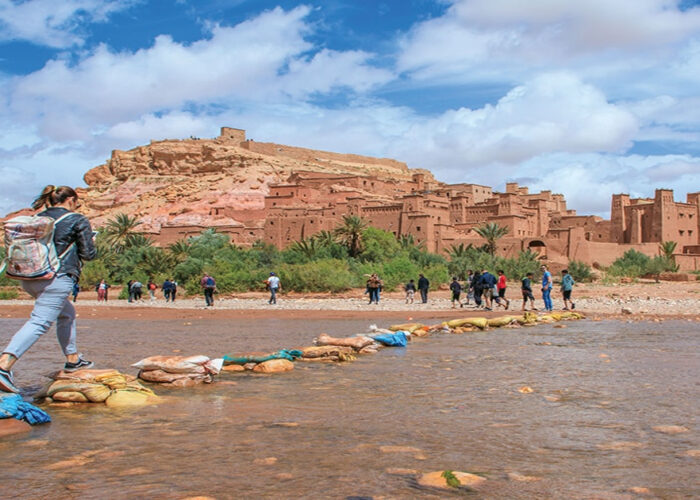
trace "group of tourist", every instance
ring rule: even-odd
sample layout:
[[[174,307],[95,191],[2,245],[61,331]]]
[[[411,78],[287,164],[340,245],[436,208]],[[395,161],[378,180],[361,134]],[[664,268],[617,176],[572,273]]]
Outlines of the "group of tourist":
[[[473,300],[476,308],[482,308],[488,311],[492,311],[494,302],[497,307],[503,307],[506,311],[510,306],[510,300],[506,298],[507,279],[503,270],[497,270],[497,278],[491,274],[487,269],[479,271],[468,270],[465,284],[460,283],[457,277],[453,277],[450,284],[452,308],[463,307]],[[541,290],[545,311],[553,311],[551,292],[554,286],[552,275],[545,264],[541,266],[542,274]],[[575,308],[575,303],[570,299],[575,282],[567,269],[562,270],[561,291],[564,304],[563,310],[571,310]],[[529,272],[521,279],[522,311],[526,311],[528,302],[530,303],[530,310],[535,311],[535,299],[532,288],[533,273]],[[405,286],[406,294],[406,304],[409,300],[409,284]],[[466,299],[463,303],[461,298],[463,292],[466,292]]]
[[[156,295],[156,291],[160,288],[162,291],[166,302],[174,302],[176,298],[178,283],[173,279],[167,278],[160,287],[151,279],[149,279],[145,287],[148,292],[151,303],[152,302],[157,300]],[[129,280],[126,285],[128,296],[128,302],[130,303],[142,301],[144,284],[138,280]]]

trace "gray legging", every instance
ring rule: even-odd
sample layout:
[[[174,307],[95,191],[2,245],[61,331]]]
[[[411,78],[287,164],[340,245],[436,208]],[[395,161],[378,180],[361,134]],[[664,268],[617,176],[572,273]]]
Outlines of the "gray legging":
[[[75,309],[69,299],[73,289],[74,281],[70,276],[64,274],[57,276],[51,280],[22,281],[22,286],[24,290],[36,299],[30,318],[14,335],[4,352],[19,358],[57,321],[57,337],[64,355],[77,354],[76,341],[76,334]]]

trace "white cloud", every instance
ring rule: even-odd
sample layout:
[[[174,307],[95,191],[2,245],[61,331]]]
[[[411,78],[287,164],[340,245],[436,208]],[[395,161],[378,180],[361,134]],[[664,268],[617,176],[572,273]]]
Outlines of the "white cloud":
[[[542,75],[512,90],[494,106],[488,105],[478,110],[462,109],[447,112],[432,120],[417,120],[403,138],[393,144],[392,152],[396,154],[409,154],[413,163],[432,168],[449,175],[467,168],[475,168],[493,163],[513,165],[544,153],[557,151],[574,152],[605,152],[620,151],[627,147],[637,131],[637,121],[632,114],[606,101],[605,96],[597,89],[581,82],[569,73],[553,73]]]
[[[524,2],[517,0],[455,0],[444,16],[417,24],[400,42],[401,52],[398,62],[398,68],[420,79],[450,75],[475,80],[499,76],[503,77],[504,65],[508,65],[508,73],[517,75],[540,70],[543,65],[572,68],[581,63],[591,64],[590,57],[596,60],[592,65],[605,64],[610,56],[614,54],[617,65],[626,65],[620,55],[640,54],[647,58],[671,55],[678,43],[683,43],[700,32],[700,7],[682,13],[673,0],[591,0],[587,2],[569,2],[557,0],[539,0],[535,2]]]
[[[94,23],[105,22],[112,13],[127,9],[134,4],[136,0],[0,0],[0,40],[25,40],[36,44],[57,48],[64,48],[84,44],[84,35],[80,30],[86,22]]]
[[[229,105],[247,101],[283,101],[293,98],[302,98],[317,92],[324,93],[337,88],[361,92],[392,78],[388,71],[372,67],[369,63],[369,55],[359,51],[341,52],[322,50],[310,58],[306,53],[313,47],[303,38],[309,29],[304,20],[310,11],[306,6],[286,12],[278,8],[233,27],[213,26],[210,38],[187,45],[174,42],[169,36],[158,36],[153,46],[133,53],[113,53],[103,44],[76,65],[60,59],[54,60],[35,73],[15,79],[10,86],[11,110],[18,120],[38,124],[43,135],[55,140],[88,140],[97,128],[137,120],[144,114],[178,109],[190,103],[195,105],[215,103]]]

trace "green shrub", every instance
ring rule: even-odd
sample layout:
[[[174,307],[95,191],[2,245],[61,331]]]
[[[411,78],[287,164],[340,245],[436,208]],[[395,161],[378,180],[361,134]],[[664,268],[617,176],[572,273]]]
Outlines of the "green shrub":
[[[592,268],[588,265],[580,261],[573,260],[568,263],[568,269],[573,279],[577,282],[587,282],[592,281]]]
[[[615,260],[611,266],[607,269],[607,273],[612,276],[637,278],[642,276],[647,273],[651,260],[649,257],[633,249],[630,249],[623,254],[623,256]]]
[[[18,298],[19,294],[19,293],[16,289],[12,288],[6,288],[8,289],[4,289],[0,290],[0,300],[13,300]]]
[[[614,261],[612,265],[607,270],[609,275],[617,277],[625,277],[638,278],[647,275],[653,275],[657,276],[663,272],[675,272],[678,268],[673,259],[665,256],[656,256],[652,258],[632,249],[624,253],[623,256]]]
[[[291,264],[281,265],[278,272],[283,290],[290,290],[300,292],[338,292],[350,289],[353,284],[353,275],[350,271],[347,261],[335,259],[327,259],[301,264]]]

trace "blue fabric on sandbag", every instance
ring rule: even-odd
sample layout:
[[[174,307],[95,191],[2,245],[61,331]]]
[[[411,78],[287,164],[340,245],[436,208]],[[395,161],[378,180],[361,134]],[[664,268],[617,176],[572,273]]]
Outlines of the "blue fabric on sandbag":
[[[302,356],[303,352],[299,350],[291,350],[283,349],[271,354],[263,356],[242,356],[226,355],[223,357],[224,365],[254,363],[259,363],[274,359],[286,359],[290,361],[294,361]]]
[[[8,394],[0,394],[0,419],[9,418],[13,418],[26,421],[29,425],[34,425],[51,422],[51,417],[41,409],[31,404],[24,401],[19,394]]]
[[[406,332],[402,331],[398,331],[391,334],[386,334],[372,335],[371,337],[376,341],[381,343],[386,346],[395,347],[406,347],[407,343],[407,337]]]

